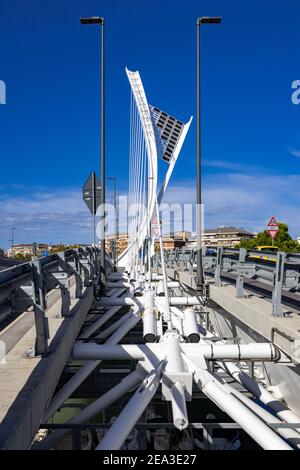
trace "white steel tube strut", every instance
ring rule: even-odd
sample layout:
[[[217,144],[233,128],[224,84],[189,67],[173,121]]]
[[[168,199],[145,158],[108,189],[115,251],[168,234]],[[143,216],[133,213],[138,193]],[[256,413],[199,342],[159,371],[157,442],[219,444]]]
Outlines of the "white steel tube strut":
[[[141,377],[142,369],[140,369],[141,373],[134,371],[124,378],[119,383],[104,394],[81,411],[68,422],[70,424],[79,424],[87,422],[99,413],[111,405],[120,398],[140,384],[144,377]],[[32,447],[36,450],[44,450],[52,448],[58,440],[63,438],[69,431],[69,429],[59,429],[54,431],[41,441],[38,442]]]
[[[157,369],[152,371],[149,375],[143,382],[107,432],[95,450],[119,450],[125,440],[132,431],[135,425],[150,402],[155,394],[159,385],[161,376],[161,364]]]
[[[171,387],[171,392],[172,398],[171,403],[172,407],[173,421],[175,427],[180,430],[187,428],[188,424],[188,418],[186,405],[185,390],[182,384],[176,381]]]
[[[89,360],[93,359],[106,360],[136,360],[140,361],[150,354],[155,354],[160,361],[166,352],[168,352],[167,370],[179,371],[184,369],[183,355],[187,356],[197,364],[197,361],[203,357],[208,360],[218,360],[224,358],[227,360],[255,360],[272,361],[276,356],[276,351],[273,345],[269,343],[261,343],[240,345],[230,344],[219,344],[179,343],[176,338],[172,338],[166,342],[139,344],[130,344],[118,345],[112,342],[106,342],[103,346],[96,343],[88,343],[76,342],[73,349],[73,359]]]
[[[43,420],[46,422],[65,401],[93,371],[100,363],[100,360],[87,361],[72,378],[61,388],[53,398],[48,408],[45,413]],[[136,312],[127,322],[122,324],[118,330],[106,341],[106,344],[117,344],[140,320],[140,314]]]
[[[219,382],[212,376],[208,372],[197,367],[192,361],[188,360],[187,362],[189,369],[193,372],[195,381],[198,387],[202,392],[222,409],[237,423],[265,450],[292,450],[292,448],[280,437],[272,430],[256,415],[233,395],[229,388]]]

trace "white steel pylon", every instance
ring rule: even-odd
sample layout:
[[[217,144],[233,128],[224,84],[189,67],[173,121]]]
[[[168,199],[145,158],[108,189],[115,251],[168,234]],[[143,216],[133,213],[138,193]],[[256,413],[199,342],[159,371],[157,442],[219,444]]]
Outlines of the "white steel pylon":
[[[131,88],[132,94],[131,119],[130,124],[131,128],[130,163],[132,167],[130,178],[133,181],[128,191],[135,194],[129,194],[129,217],[133,215],[133,232],[127,248],[119,255],[118,265],[131,271],[136,269],[137,255],[147,240],[151,237],[150,230],[150,225],[152,218],[156,213],[155,205],[161,203],[176,162],[190,126],[193,117],[185,124],[155,107],[149,105],[139,72],[131,72],[126,67],[126,72]],[[158,176],[158,156],[169,164],[161,189],[157,192]]]

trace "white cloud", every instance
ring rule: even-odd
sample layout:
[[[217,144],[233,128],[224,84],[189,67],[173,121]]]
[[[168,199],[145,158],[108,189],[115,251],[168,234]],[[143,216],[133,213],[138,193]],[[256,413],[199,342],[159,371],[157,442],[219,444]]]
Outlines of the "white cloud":
[[[255,173],[255,176],[239,173],[225,173],[204,177],[203,201],[205,205],[205,227],[209,228],[221,225],[233,225],[256,231],[264,229],[269,219],[273,214],[278,220],[288,224],[293,237],[300,235],[300,220],[299,216],[300,198],[300,175],[267,175]],[[92,219],[90,213],[82,200],[81,189],[59,190],[50,190],[46,188],[32,188],[24,187],[21,195],[13,196],[10,189],[3,186],[0,190],[0,246],[7,246],[11,227],[18,227],[15,236],[16,243],[37,241],[42,242],[91,242]],[[164,202],[185,204],[194,203],[196,198],[195,185],[195,180],[185,182],[171,183],[165,195]]]
[[[272,214],[280,221],[287,223],[293,236],[300,234],[300,220],[299,216],[300,198],[299,188],[300,184],[300,175],[262,175],[252,176],[234,173],[223,175],[214,175],[204,178],[204,186],[202,199],[205,206],[205,227],[209,228],[221,225],[233,225],[256,231],[264,229]],[[166,200],[170,202],[180,201],[185,202],[194,202],[196,198],[195,189],[195,181],[188,181],[184,184],[171,185],[166,192]]]
[[[11,236],[11,227],[17,227],[15,234],[15,243],[21,243],[42,242],[55,243],[59,242],[66,243],[87,243],[92,241],[92,217],[85,203],[82,199],[82,194],[81,189],[56,190],[43,187],[15,187],[3,185],[0,189],[0,246],[8,247],[8,240]],[[110,202],[112,194],[109,190],[107,193],[107,201]],[[11,190],[20,191],[15,194]]]
[[[17,227],[15,234],[15,239],[16,243],[20,242],[29,243],[34,241],[41,242],[48,242],[52,243],[57,242],[85,242],[90,241],[90,237],[91,216],[82,199],[80,190],[74,190],[57,191],[38,188],[24,188],[23,196],[7,194],[7,189],[0,196],[0,216],[1,220],[0,229],[0,242],[2,246],[7,246],[11,234],[10,230],[12,226]]]
[[[300,150],[290,149],[289,150],[290,154],[298,158],[300,158]]]
[[[14,212],[26,214],[47,213],[51,212],[60,213],[75,213],[79,211],[84,211],[86,206],[81,197],[81,192],[77,190],[53,191],[46,190],[44,191],[36,191],[35,190],[23,196],[4,195],[0,196],[1,204],[1,210],[7,213]]]
[[[245,172],[262,171],[262,167],[256,167],[252,165],[247,165],[243,163],[238,163],[226,160],[214,159],[203,159],[202,162],[203,166],[206,167],[217,168],[222,170],[226,170],[234,172],[244,173]]]

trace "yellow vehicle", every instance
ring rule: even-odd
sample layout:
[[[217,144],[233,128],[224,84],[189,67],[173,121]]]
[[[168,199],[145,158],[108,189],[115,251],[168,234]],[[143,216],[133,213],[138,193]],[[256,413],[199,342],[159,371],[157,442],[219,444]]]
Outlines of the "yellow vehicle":
[[[254,247],[251,251],[250,258],[255,258],[264,260],[275,261],[275,260],[274,256],[268,256],[267,252],[271,254],[269,255],[276,255],[279,250],[279,248],[275,246],[269,246],[265,245],[267,246],[258,246]],[[253,254],[253,252],[257,252],[257,254]]]

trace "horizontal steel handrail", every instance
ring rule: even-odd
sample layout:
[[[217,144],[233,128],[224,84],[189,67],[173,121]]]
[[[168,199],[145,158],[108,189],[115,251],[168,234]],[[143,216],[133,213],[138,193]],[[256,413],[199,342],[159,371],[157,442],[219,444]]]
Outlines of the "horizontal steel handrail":
[[[70,308],[70,292],[72,283],[67,280],[71,277],[75,277],[75,296],[81,298],[83,285],[87,286],[99,279],[100,269],[100,250],[96,247],[84,247],[86,248],[70,249],[26,262],[0,271],[0,314],[1,322],[6,321],[5,326],[19,314],[24,312],[32,305],[34,310],[36,330],[36,354],[46,354],[48,350],[48,339],[47,298],[47,294],[57,287],[61,290],[61,316],[68,316]]]
[[[243,289],[244,278],[249,285],[249,279],[269,288],[272,287],[273,315],[281,316],[283,313],[281,302],[282,291],[300,292],[300,253],[283,253],[279,252],[275,254],[266,251],[262,252],[240,248],[223,247],[210,245],[203,247],[203,263],[204,269],[207,274],[214,275],[216,285],[221,285],[221,278],[227,277],[231,274],[236,283],[237,297],[242,297],[245,295]],[[167,268],[179,271],[189,271],[191,275],[195,275],[196,263],[196,249],[183,247],[172,250],[164,250],[164,256]],[[160,262],[159,257],[155,255],[153,261],[155,267],[160,267]],[[293,294],[295,298],[293,301],[298,302],[297,295]],[[299,307],[300,305],[300,295],[299,297]],[[220,256],[216,255],[220,252]]]

